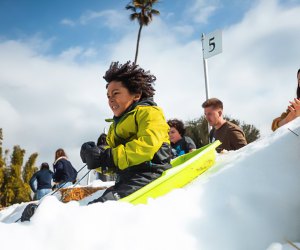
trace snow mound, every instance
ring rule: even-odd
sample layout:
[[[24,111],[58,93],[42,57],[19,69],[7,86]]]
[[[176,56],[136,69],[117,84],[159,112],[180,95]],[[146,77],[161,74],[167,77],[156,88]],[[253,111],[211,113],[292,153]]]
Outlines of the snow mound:
[[[218,155],[216,165],[185,188],[176,190],[163,197],[154,200],[150,200],[148,205],[133,205],[114,201],[86,206],[89,201],[100,196],[103,191],[99,191],[80,202],[72,201],[66,204],[62,203],[55,196],[48,196],[41,203],[30,222],[18,223],[12,223],[19,218],[26,204],[16,204],[0,212],[0,229],[2,245],[13,249],[24,249],[37,250],[42,248],[46,250],[63,249],[82,250],[116,249],[145,250],[149,249],[226,250],[283,250],[296,249],[286,241],[300,242],[300,183],[299,179],[300,173],[300,137],[290,131],[300,134],[300,118],[264,138],[252,143],[238,151]],[[18,240],[13,240],[14,235]]]

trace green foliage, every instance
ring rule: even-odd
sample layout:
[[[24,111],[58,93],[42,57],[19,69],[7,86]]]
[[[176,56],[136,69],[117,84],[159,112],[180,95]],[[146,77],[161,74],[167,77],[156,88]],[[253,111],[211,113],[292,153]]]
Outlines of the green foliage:
[[[22,167],[24,159],[25,150],[18,146],[14,146],[13,151],[11,156],[11,160],[10,164],[6,164],[6,158],[3,158],[2,151],[2,139],[3,141],[2,128],[0,131],[0,143],[1,151],[0,160],[2,165],[0,167],[0,206],[8,206],[17,203],[31,201],[31,191],[30,187],[28,183],[31,177],[36,170],[36,168],[34,165],[38,155],[37,153],[32,154],[29,158],[24,168]],[[9,151],[6,149],[5,154],[7,155]]]
[[[0,167],[0,197],[1,195],[1,190],[4,183],[4,168],[2,167]]]
[[[0,167],[2,167],[4,165],[2,155],[2,151],[3,151],[2,147],[3,135],[2,128],[0,128]]]
[[[202,116],[198,119],[188,121],[185,123],[186,131],[186,135],[192,138],[198,148],[207,144],[208,144],[209,139],[208,138],[208,125],[204,115]],[[256,140],[260,137],[260,131],[253,125],[244,123],[237,119],[229,118],[231,117],[224,116],[224,120],[225,119],[241,127],[242,130],[244,131],[247,142],[250,143]]]
[[[3,137],[2,128],[0,128],[0,197],[2,196],[1,194],[1,190],[4,183],[4,163],[3,152],[2,154],[3,150],[2,145]]]
[[[24,195],[29,194],[30,199],[31,199],[30,195],[31,193],[31,189],[29,183],[30,180],[34,173],[38,171],[38,169],[35,165],[36,160],[38,156],[38,154],[37,153],[33,153],[29,158],[25,165],[24,169],[23,170],[23,175],[24,187],[25,191],[26,191]]]
[[[132,11],[132,13],[130,16],[130,20],[136,20],[139,22],[140,26],[147,26],[152,21],[153,15],[158,15],[161,13],[157,10],[152,8],[154,4],[158,2],[158,0],[132,0],[125,8]]]
[[[4,177],[3,194],[2,201],[1,199],[1,204],[4,206],[10,205],[15,203],[19,203],[23,201],[30,201],[30,192],[29,195],[26,191],[26,188],[23,181],[21,177],[22,167],[24,156],[26,151],[19,146],[14,146],[14,149],[11,158],[11,165],[7,166],[6,169]]]
[[[189,136],[195,143],[197,148],[199,148],[207,144],[208,144],[209,140],[208,135],[208,124],[204,116],[202,116],[198,119],[192,120],[186,122],[185,126],[186,130],[186,136]]]
[[[2,193],[1,198],[1,206],[7,206],[14,203],[13,202],[15,196],[13,188],[13,186],[16,182],[15,183],[15,178],[11,173],[11,168],[7,167],[4,170],[4,182],[2,186],[1,193]]]
[[[21,167],[23,164],[24,157],[25,153],[25,150],[20,148],[20,146],[18,145],[16,146],[14,146],[14,148],[11,158],[11,164],[14,165],[19,166],[18,169],[15,170],[18,171],[18,176],[21,172]]]
[[[33,153],[29,158],[25,165],[24,169],[23,170],[23,178],[24,182],[28,184],[32,176],[38,169],[39,168],[35,167],[35,163],[38,156],[38,154],[37,153]]]

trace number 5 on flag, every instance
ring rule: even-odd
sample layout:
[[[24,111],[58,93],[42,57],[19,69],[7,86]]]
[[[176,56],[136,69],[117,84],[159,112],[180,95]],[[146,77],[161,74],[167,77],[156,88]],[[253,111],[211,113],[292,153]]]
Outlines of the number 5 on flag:
[[[203,50],[203,55],[204,59],[210,58],[211,57],[220,53],[222,53],[222,34],[221,30],[217,30],[209,34],[205,35],[202,36]]]

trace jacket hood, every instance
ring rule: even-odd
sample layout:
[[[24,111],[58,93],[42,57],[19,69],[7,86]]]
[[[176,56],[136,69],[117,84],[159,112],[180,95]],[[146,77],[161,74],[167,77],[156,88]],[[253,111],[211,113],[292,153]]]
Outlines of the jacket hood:
[[[156,106],[158,105],[154,102],[153,97],[149,97],[151,98],[144,98],[136,102],[135,102],[130,106],[128,108],[122,115],[118,117],[114,116],[113,119],[116,122],[114,123],[118,123],[118,121],[127,113],[131,111],[137,107],[138,106]]]
[[[63,159],[68,160],[68,158],[64,156],[62,156],[60,157],[54,161],[53,165],[55,165],[59,160]]]
[[[135,107],[139,105],[146,106],[156,106],[158,105],[154,102],[153,97],[148,97],[150,98],[144,98],[133,104],[134,106]]]

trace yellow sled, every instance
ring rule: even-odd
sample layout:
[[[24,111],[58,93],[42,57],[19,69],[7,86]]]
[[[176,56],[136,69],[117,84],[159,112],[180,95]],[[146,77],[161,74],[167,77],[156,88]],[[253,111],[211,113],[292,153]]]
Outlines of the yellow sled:
[[[215,149],[217,147],[221,144],[220,141],[215,141],[214,143],[207,145],[187,154],[180,156],[175,159],[171,161],[172,168],[165,171],[162,176],[145,186],[130,195],[126,197],[121,199],[120,201],[129,202],[133,204],[146,204],[149,197],[150,198],[156,198],[164,195],[174,189],[183,187],[189,183],[201,174],[210,168],[215,162],[215,158],[216,154]]]

